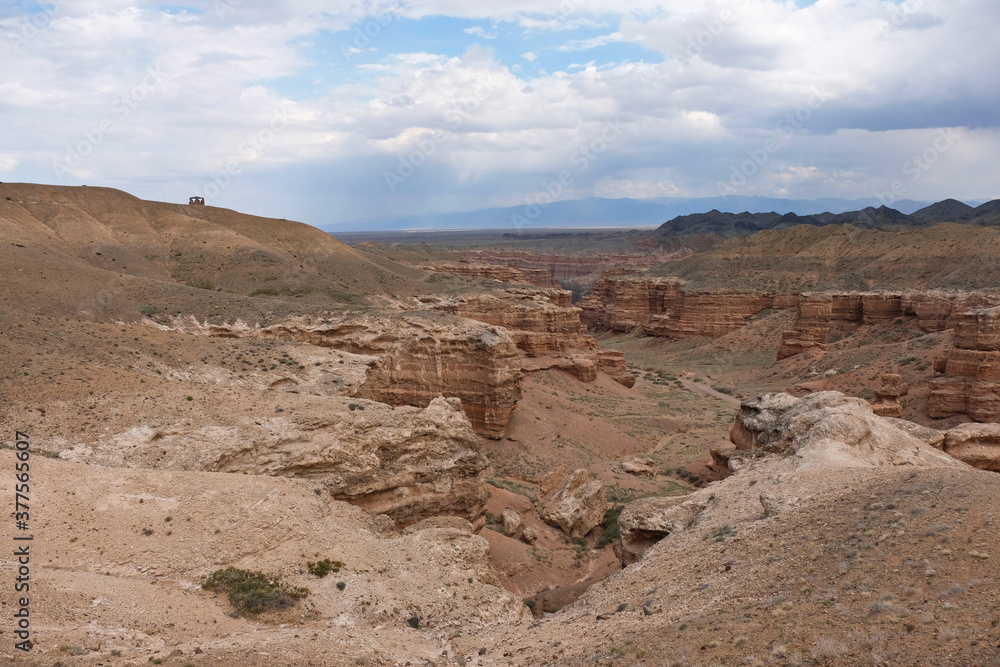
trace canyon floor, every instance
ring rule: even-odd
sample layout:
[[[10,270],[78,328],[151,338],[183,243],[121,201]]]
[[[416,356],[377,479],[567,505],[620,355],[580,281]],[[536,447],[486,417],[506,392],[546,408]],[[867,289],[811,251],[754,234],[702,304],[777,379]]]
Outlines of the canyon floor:
[[[30,652],[15,648],[13,613],[24,605],[12,589],[20,564],[9,554],[0,559],[5,624],[0,662],[29,665],[478,665],[1000,665],[1000,540],[996,528],[1000,476],[963,463],[871,411],[868,403],[888,373],[899,374],[911,389],[901,400],[904,419],[944,432],[973,420],[965,413],[932,420],[926,413],[935,362],[956,346],[955,328],[927,332],[912,316],[865,323],[832,322],[826,346],[776,360],[786,332],[798,326],[795,308],[763,309],[726,334],[674,340],[633,331],[582,331],[568,295],[429,265],[469,263],[452,248],[347,246],[306,226],[215,209],[145,202],[108,189],[0,184],[3,334],[0,338],[0,457],[5,495],[15,498],[18,433],[30,435],[30,531],[17,531],[13,508],[4,530],[8,544],[30,532]],[[283,610],[238,614],[227,594],[201,586],[211,574],[229,566],[267,573],[309,593]],[[724,472],[710,453],[752,431],[766,449],[735,452]],[[655,251],[611,234],[610,254],[660,260],[678,248]],[[754,396],[789,391],[767,415],[776,429],[755,431]],[[543,273],[574,270],[589,283],[607,262],[563,260]],[[577,536],[547,512],[562,498],[561,517],[587,530]],[[587,471],[589,497],[569,485],[579,470]],[[538,278],[538,265],[526,265],[510,277]],[[643,552],[625,559],[630,538]]]

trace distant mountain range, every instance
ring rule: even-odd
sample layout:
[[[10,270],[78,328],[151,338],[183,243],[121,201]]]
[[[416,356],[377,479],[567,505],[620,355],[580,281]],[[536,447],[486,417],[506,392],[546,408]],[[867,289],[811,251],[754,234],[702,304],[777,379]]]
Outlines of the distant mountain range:
[[[467,212],[437,213],[357,219],[319,227],[329,232],[409,230],[501,229],[581,227],[620,227],[657,226],[681,216],[714,211],[733,213],[762,213],[793,214],[800,216],[846,213],[880,205],[876,200],[827,198],[812,200],[798,200],[751,196],[722,196],[699,198],[616,199],[596,198],[558,201],[542,207],[521,206],[483,209]],[[904,214],[910,214],[927,207],[930,202],[902,200],[895,203],[896,210]]]
[[[943,222],[959,222],[984,226],[1000,226],[1000,200],[991,201],[975,207],[953,199],[949,199],[914,210],[908,215],[896,209],[882,206],[838,213],[825,212],[812,215],[802,215],[795,213],[764,212],[760,213],[733,213],[714,210],[708,212],[675,217],[656,229],[656,236],[683,236],[713,234],[724,237],[744,237],[762,230],[786,229],[798,225],[823,226],[833,224],[839,225],[848,224],[859,228],[890,231],[910,230]]]

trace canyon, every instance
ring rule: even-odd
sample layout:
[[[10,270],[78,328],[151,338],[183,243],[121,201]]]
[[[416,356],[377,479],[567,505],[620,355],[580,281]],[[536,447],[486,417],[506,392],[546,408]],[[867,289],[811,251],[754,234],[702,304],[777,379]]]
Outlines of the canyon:
[[[23,664],[130,664],[517,665],[786,664],[929,664],[948,654],[955,664],[990,664],[1000,658],[995,640],[999,590],[994,500],[1000,484],[996,355],[1000,353],[1000,303],[994,290],[735,283],[726,288],[689,268],[738,251],[727,245],[692,254],[646,249],[671,261],[643,273],[621,265],[628,252],[607,252],[604,265],[543,257],[535,267],[502,267],[503,252],[464,263],[451,249],[347,246],[296,222],[259,218],[221,209],[146,202],[109,189],[0,184],[0,260],[6,269],[0,315],[10,324],[0,342],[0,415],[5,433],[28,434],[31,444],[32,528],[43,555],[32,562],[32,613],[39,643]],[[226,567],[265,573],[309,593],[290,607],[249,617],[236,612],[229,595],[201,585]],[[816,231],[791,228],[790,245],[812,245]],[[835,240],[850,230],[819,230]]]

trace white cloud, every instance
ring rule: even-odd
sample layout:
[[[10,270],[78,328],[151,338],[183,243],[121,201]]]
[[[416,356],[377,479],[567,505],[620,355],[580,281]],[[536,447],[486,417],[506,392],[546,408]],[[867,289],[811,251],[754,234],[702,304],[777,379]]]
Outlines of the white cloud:
[[[0,108],[3,112],[1,168],[30,180],[56,180],[52,164],[87,150],[71,174],[94,183],[167,183],[179,193],[204,182],[244,142],[266,129],[280,110],[290,120],[267,144],[242,161],[243,173],[219,197],[236,209],[257,198],[250,185],[303,188],[295,203],[305,217],[329,210],[328,198],[376,215],[388,206],[425,210],[438,204],[470,209],[486,202],[518,202],[569,162],[574,151],[615,118],[626,131],[574,181],[573,194],[612,196],[706,195],[772,138],[774,147],[741,188],[757,194],[868,196],[901,176],[902,165],[942,127],[962,127],[961,140],[906,189],[913,198],[993,196],[1000,172],[993,158],[1000,146],[993,68],[1000,51],[993,34],[1000,10],[991,0],[896,2],[885,0],[821,0],[808,7],[767,0],[725,2],[626,0],[615,5],[573,0],[540,8],[537,2],[502,0],[490,4],[440,0],[404,5],[391,1],[330,3],[310,0],[236,2],[199,0],[196,12],[165,13],[153,2],[95,1],[61,4],[43,26],[24,39],[24,16],[0,20]],[[388,31],[395,20],[441,15],[519,26],[534,41],[514,64],[496,54],[519,53],[513,38],[475,25],[463,30],[470,38],[490,39],[495,51],[474,46],[459,56],[397,47],[391,39],[378,41],[378,61],[372,62],[374,44],[335,46],[329,61],[317,60],[325,34],[359,25]],[[388,198],[383,173],[431,138],[434,150],[411,179]],[[555,54],[585,50],[586,62],[549,73],[530,69]],[[633,44],[663,55],[663,62],[616,62],[621,44]],[[566,31],[584,26],[599,34],[567,41]]]

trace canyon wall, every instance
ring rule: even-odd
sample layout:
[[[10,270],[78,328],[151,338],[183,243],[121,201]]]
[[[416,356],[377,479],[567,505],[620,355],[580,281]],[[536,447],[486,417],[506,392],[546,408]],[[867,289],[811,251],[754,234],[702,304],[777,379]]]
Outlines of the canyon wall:
[[[566,255],[546,254],[536,254],[523,251],[486,249],[488,250],[457,250],[456,253],[476,262],[514,267],[524,270],[533,270],[542,271],[556,280],[567,280],[600,272],[618,265],[626,264],[643,268],[653,266],[689,255],[690,251],[670,253],[656,252],[637,254]]]
[[[927,410],[929,416],[936,418],[949,417],[958,414],[966,414],[979,422],[994,422],[1000,420],[1000,307],[968,311],[955,318],[954,346],[944,359],[935,362],[936,370],[942,371],[945,375],[931,381]]]
[[[924,331],[935,332],[956,327],[962,319],[962,314],[970,309],[994,305],[996,298],[982,293],[908,292],[803,293],[799,299],[795,328],[785,332],[777,356],[779,360],[813,349],[825,349],[832,323],[856,323],[869,325],[912,316]]]
[[[797,301],[796,294],[779,295],[746,291],[684,291],[685,281],[674,278],[658,278],[606,275],[596,281],[592,293],[584,297],[580,304],[583,309],[582,321],[592,329],[608,329],[620,333],[642,330],[648,335],[675,338],[706,337],[718,337],[743,326],[748,319],[765,309],[793,307]]]
[[[568,371],[584,382],[594,381],[598,371],[606,372],[623,385],[630,387],[634,384],[634,377],[626,371],[623,355],[599,350],[596,340],[588,334],[581,320],[581,309],[571,306],[571,293],[564,290],[509,289],[498,292],[447,298],[437,297],[422,297],[421,306],[508,329],[522,355],[521,369],[528,372],[552,368],[560,368]]]
[[[477,278],[495,280],[511,284],[531,285],[546,288],[559,288],[560,284],[551,276],[549,271],[541,268],[519,268],[515,266],[495,264],[474,263],[452,264],[430,265],[419,267],[436,272],[444,272]]]

